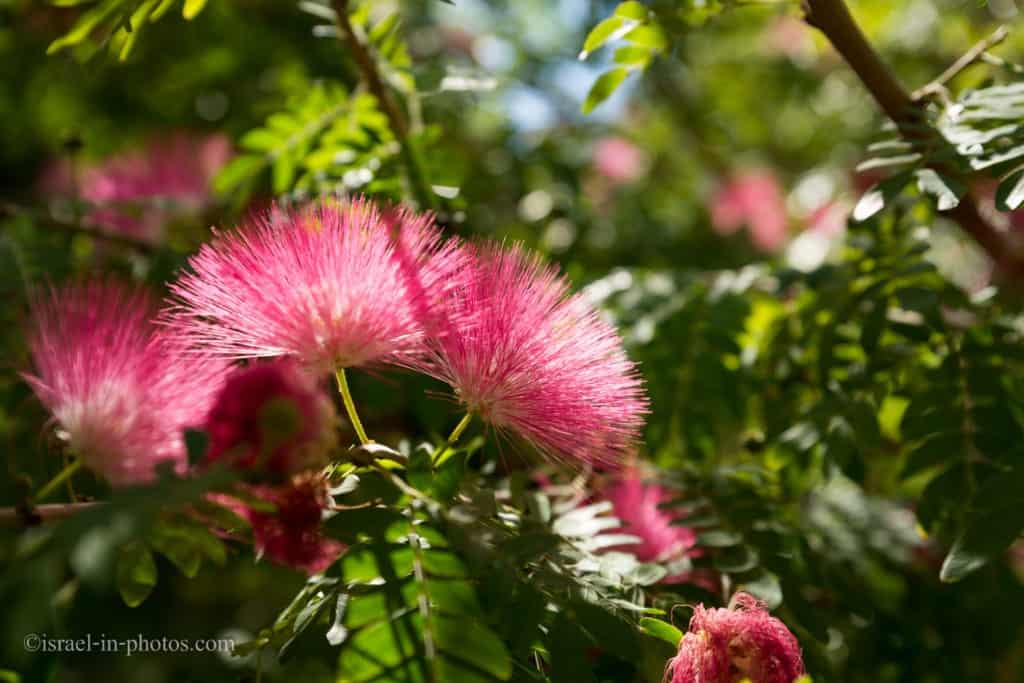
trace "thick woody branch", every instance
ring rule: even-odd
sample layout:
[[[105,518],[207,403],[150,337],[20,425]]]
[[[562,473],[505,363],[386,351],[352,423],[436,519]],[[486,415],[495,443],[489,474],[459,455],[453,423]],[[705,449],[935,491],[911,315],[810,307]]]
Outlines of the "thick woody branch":
[[[805,18],[808,24],[820,30],[860,79],[880,108],[897,126],[905,137],[933,153],[948,147],[948,143],[934,127],[927,125],[923,110],[875,51],[854,20],[844,0],[803,0]],[[1024,278],[1024,256],[981,213],[969,191],[961,200],[958,207],[946,213],[984,249],[1004,274],[1013,279]],[[958,168],[944,163],[931,163],[933,169],[970,187],[971,179]]]

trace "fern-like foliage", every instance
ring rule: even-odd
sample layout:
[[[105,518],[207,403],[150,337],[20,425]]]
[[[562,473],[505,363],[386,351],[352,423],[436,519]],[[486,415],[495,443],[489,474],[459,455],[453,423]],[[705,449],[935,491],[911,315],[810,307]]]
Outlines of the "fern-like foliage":
[[[270,170],[274,195],[292,192],[311,194],[358,190],[386,193],[390,179],[380,177],[381,168],[398,153],[398,148],[385,115],[380,112],[375,98],[367,93],[351,94],[338,84],[319,83],[291,99],[284,110],[269,116],[263,127],[248,132],[239,142],[243,152],[222,170],[215,182],[215,189],[220,193],[237,192],[245,196],[265,171]]]
[[[207,0],[98,0],[54,0],[53,4],[64,7],[91,5],[80,16],[69,32],[51,43],[47,51],[51,54],[61,50],[76,47],[84,47],[84,55],[90,55],[105,44],[122,62],[128,58],[144,26],[159,20],[174,8],[181,6],[181,15],[188,20],[195,18],[207,4]]]

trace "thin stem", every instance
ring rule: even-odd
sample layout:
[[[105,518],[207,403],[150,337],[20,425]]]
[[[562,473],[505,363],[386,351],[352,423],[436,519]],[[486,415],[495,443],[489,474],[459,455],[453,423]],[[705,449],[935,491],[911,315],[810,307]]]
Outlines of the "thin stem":
[[[952,64],[941,74],[929,83],[912,93],[911,98],[915,101],[919,101],[932,94],[943,92],[947,84],[964,70],[981,59],[987,51],[1003,42],[1009,34],[1009,29],[1005,26],[999,26],[992,34],[977,43]]]
[[[879,56],[854,20],[844,0],[802,0],[806,23],[820,30],[855,73],[883,111],[897,126],[905,138],[930,151],[933,160],[946,156],[937,152],[948,152],[955,158],[948,142],[940,132],[926,122],[923,110]],[[961,200],[958,205],[946,213],[985,250],[1002,272],[1011,278],[1020,279],[1024,274],[1024,254],[988,221],[980,211],[974,198],[968,193]],[[929,167],[970,187],[972,178],[953,163],[930,161]]]
[[[348,384],[344,368],[339,368],[335,374],[338,386],[347,414],[361,444],[369,444],[370,440],[367,435],[356,409]]]
[[[32,526],[39,523],[58,521],[104,504],[100,502],[80,502],[72,503],[48,504],[31,507],[10,507],[0,508],[0,527],[4,528]]]
[[[434,466],[438,466],[442,464],[454,454],[454,446],[463,433],[472,421],[472,411],[465,414],[447,438],[445,446],[434,456]]]
[[[421,208],[434,210],[437,206],[434,193],[427,183],[417,152],[410,140],[410,131],[407,119],[381,76],[376,60],[363,40],[357,28],[352,25],[348,12],[349,0],[334,0],[333,8],[337,16],[337,25],[343,39],[348,43],[349,47],[369,90],[378,101],[400,146],[402,156],[411,188]]]
[[[82,466],[82,461],[79,459],[74,459],[68,464],[52,479],[37,492],[34,497],[35,502],[44,500],[50,496],[75,474]]]
[[[85,226],[77,222],[73,223],[63,221],[42,210],[18,205],[4,200],[0,205],[0,217],[18,218],[23,216],[54,229],[60,230],[73,234],[86,235],[95,239],[149,253],[155,249],[154,245],[133,237],[104,230],[102,228]]]

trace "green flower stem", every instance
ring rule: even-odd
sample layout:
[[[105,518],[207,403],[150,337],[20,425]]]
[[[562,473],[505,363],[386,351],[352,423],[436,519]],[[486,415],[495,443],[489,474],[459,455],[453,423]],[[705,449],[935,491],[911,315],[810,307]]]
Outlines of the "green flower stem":
[[[440,450],[434,458],[434,466],[440,466],[455,453],[453,448],[455,444],[472,421],[472,412],[467,412],[453,430],[449,436],[444,447]]]
[[[370,441],[359,417],[348,385],[344,368],[339,368],[335,374],[339,390],[348,416],[361,444],[368,444]]]
[[[82,466],[82,461],[79,459],[74,459],[69,463],[52,479],[37,492],[34,497],[34,501],[38,502],[44,500],[53,494],[79,470]]]

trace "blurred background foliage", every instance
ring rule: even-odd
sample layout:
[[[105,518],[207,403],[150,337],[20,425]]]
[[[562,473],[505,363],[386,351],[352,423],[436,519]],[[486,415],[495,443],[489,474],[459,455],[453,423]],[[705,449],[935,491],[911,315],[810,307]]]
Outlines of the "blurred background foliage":
[[[401,132],[366,82],[324,4],[252,0],[177,3],[135,35],[115,21],[46,52],[88,12],[109,5],[107,19],[147,4],[108,0],[83,7],[5,0],[0,5],[0,163],[4,373],[0,378],[0,428],[9,476],[0,478],[1,499],[12,505],[60,469],[46,416],[16,373],[28,363],[20,328],[31,286],[109,270],[162,287],[212,226],[230,227],[255,208],[327,193],[365,193],[433,209],[449,232],[524,242],[554,259],[618,324],[648,383],[653,405],[643,456],[655,463],[704,550],[692,563],[715,577],[711,585],[674,584],[653,594],[653,604],[674,614],[673,605],[715,602],[742,586],[768,601],[799,637],[816,682],[1024,681],[1024,548],[1012,545],[1024,526],[1024,354],[1019,287],[999,285],[984,254],[912,187],[863,221],[847,225],[846,216],[879,172],[854,170],[885,135],[879,113],[857,79],[819,35],[802,23],[798,3],[701,0],[650,3],[660,34],[617,58],[628,38],[581,55],[588,33],[616,11],[616,3],[569,0],[354,3],[350,22],[367,43],[408,131]],[[138,609],[124,606],[99,567],[116,535],[88,546],[68,538],[68,557],[57,554],[0,580],[0,662],[29,680],[254,680],[253,662],[216,656],[32,656],[21,645],[27,631],[253,638],[304,586],[302,577],[239,553],[188,580],[159,557],[160,583]],[[165,239],[143,245],[100,237],[82,224],[83,205],[53,199],[42,180],[57,163],[81,168],[179,131],[227,134],[236,152],[201,209],[169,221]],[[925,85],[1003,20],[1012,30],[992,52],[1011,64],[979,63],[955,77],[952,92],[1018,80],[1012,61],[1024,45],[1011,0],[857,0],[851,9],[876,47],[910,89]],[[358,377],[354,387],[375,435],[437,434],[453,411],[423,396],[426,380]],[[647,641],[633,653],[598,653],[551,668],[553,681],[659,680],[666,653]],[[529,586],[479,557],[469,541],[463,550],[489,623],[516,653],[508,618],[531,599]],[[320,634],[297,639],[287,657],[263,665],[263,680],[336,680],[338,654]],[[617,63],[628,69],[611,96],[583,114],[591,86]],[[560,622],[551,626],[568,650],[594,635]],[[10,566],[25,537],[4,531],[0,556]]]

